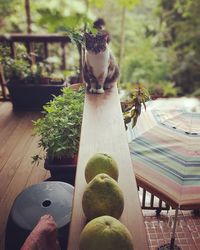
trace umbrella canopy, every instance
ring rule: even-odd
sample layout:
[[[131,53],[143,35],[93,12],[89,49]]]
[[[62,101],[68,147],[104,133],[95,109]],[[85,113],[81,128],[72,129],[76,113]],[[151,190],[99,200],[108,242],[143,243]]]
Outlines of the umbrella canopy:
[[[179,98],[179,102],[175,101],[153,101],[147,108],[147,112],[143,111],[138,120],[136,127],[130,130],[129,127],[129,137],[131,137],[131,141],[129,145],[135,173],[138,184],[143,186],[147,190],[153,193],[165,201],[173,207],[187,208],[191,209],[196,208],[200,208],[200,112],[193,112],[182,105],[176,105],[182,101]]]

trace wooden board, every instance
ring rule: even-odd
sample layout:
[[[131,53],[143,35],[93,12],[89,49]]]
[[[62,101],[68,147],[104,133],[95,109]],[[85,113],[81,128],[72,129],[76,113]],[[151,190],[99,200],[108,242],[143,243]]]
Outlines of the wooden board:
[[[72,215],[68,244],[68,250],[78,250],[80,234],[86,223],[86,219],[83,213],[82,206],[82,197],[86,184],[84,176],[85,165],[91,156],[95,153],[99,152],[111,154],[117,162],[119,167],[119,184],[124,194],[125,204],[124,210],[120,220],[127,227],[131,233],[133,238],[134,250],[142,250],[149,249],[139,200],[137,186],[132,166],[124,124],[122,116],[118,93],[117,92],[117,87],[115,86],[104,94],[98,95],[86,94],[85,101],[82,127],[77,170],[76,176],[74,197]]]

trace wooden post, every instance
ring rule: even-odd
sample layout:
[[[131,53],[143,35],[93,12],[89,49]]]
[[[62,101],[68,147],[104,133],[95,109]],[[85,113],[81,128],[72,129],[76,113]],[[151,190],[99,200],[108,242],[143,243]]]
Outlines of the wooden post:
[[[80,81],[82,84],[83,80],[83,66],[85,58],[85,56],[84,49],[83,49],[81,44],[78,45],[79,57],[79,62],[80,76]]]
[[[5,81],[3,72],[3,68],[1,64],[0,65],[0,87],[1,85],[3,99],[6,100],[7,98],[5,85]]]
[[[32,23],[31,16],[30,1],[30,0],[25,0],[25,10],[26,14],[27,26],[27,32],[28,34],[33,32],[32,31],[31,25]],[[34,44],[29,42],[26,45],[28,54],[32,55],[31,56],[31,60],[32,64],[35,64],[34,46]]]
[[[10,53],[12,59],[13,57],[13,60],[16,56],[15,46],[14,42],[10,42]]]
[[[44,44],[44,55],[45,59],[49,57],[48,43],[46,41]]]
[[[82,230],[86,224],[86,220],[82,208],[82,197],[86,184],[84,175],[86,163],[93,154],[98,152],[107,153],[113,156],[116,161],[117,161],[119,169],[119,178],[118,182],[124,195],[125,205],[120,221],[129,229],[133,239],[134,250],[144,250],[149,249],[148,244],[138,193],[137,187],[128,145],[119,99],[117,88],[115,85],[111,90],[107,90],[104,94],[98,95],[90,94],[86,94],[84,108],[82,127],[77,169],[76,174],[75,186],[73,203],[72,214],[68,244],[68,250],[79,250],[79,245],[80,235]]]
[[[66,45],[63,41],[61,44],[62,52],[62,57],[61,55],[62,59],[62,62],[61,69],[64,70],[66,69]]]

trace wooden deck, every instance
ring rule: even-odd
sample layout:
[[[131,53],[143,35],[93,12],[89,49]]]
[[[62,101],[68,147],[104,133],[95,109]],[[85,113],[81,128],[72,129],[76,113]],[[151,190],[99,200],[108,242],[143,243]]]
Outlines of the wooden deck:
[[[37,147],[38,140],[37,136],[33,136],[33,129],[32,120],[36,119],[40,116],[40,112],[13,112],[11,103],[7,102],[0,102],[0,191],[0,250],[4,250],[4,242],[6,225],[8,216],[14,200],[21,191],[28,186],[39,182],[49,177],[49,173],[43,167],[43,161],[38,167],[31,164],[31,157],[39,151]],[[90,142],[87,146],[88,151],[82,147],[84,152],[81,155],[83,159],[79,158],[79,166],[81,161],[85,167],[85,162],[95,149],[102,153],[105,150],[113,155],[121,167],[120,174],[119,183],[123,191],[125,200],[125,207],[124,212],[120,220],[128,227],[133,237],[135,249],[148,249],[147,239],[141,210],[138,195],[137,188],[130,159],[127,142],[125,138],[125,132],[123,128],[123,121],[121,115],[116,112],[111,115],[111,110],[119,110],[119,105],[117,95],[117,89],[114,89],[113,95],[107,95],[94,99],[93,102],[96,102],[95,106],[90,105],[85,109],[89,111],[89,107],[93,107],[90,113],[91,117],[85,114],[85,119],[90,120],[96,117],[103,116],[102,123],[97,119],[92,130],[88,131],[84,131],[85,140]],[[74,212],[72,218],[80,218],[78,228],[74,231],[80,230],[85,222],[85,218],[80,209],[80,204],[77,204],[73,207],[81,211],[81,217]],[[108,124],[112,128],[112,132],[105,129],[104,140],[99,135],[98,140],[95,136],[97,126],[100,132],[102,127],[106,128]],[[76,246],[71,243],[67,248],[71,250],[77,250],[77,244],[79,235],[76,231]],[[102,106],[97,103],[102,101],[107,108],[107,112],[102,112]],[[83,185],[85,185],[84,181],[76,186],[81,194]],[[90,103],[93,96],[88,96],[88,103]],[[95,142],[96,147],[94,148],[89,145],[94,145]],[[127,166],[125,172],[123,166]],[[86,150],[87,154],[83,157]],[[110,102],[114,104],[110,106]],[[113,126],[115,123],[115,130]],[[73,223],[71,228],[73,230]]]
[[[36,136],[33,136],[33,131],[32,120],[37,119],[41,114],[33,112],[24,112],[14,113],[12,110],[12,104],[9,102],[0,102],[0,250],[4,250],[4,241],[6,225],[9,212],[13,202],[17,195],[26,187],[39,182],[49,177],[49,173],[45,170],[43,166],[43,162],[40,163],[38,167],[31,164],[31,157],[39,151],[37,147],[37,143],[38,139]]]

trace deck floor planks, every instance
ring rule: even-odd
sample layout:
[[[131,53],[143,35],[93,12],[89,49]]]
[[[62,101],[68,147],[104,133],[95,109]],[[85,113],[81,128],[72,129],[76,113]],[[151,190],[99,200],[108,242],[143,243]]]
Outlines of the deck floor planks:
[[[7,111],[10,110],[8,111],[12,110],[12,106],[10,104],[9,106],[7,102],[0,102],[0,116],[5,115],[7,115],[5,111]]]
[[[7,116],[6,119],[3,119],[0,115],[0,141],[1,145],[5,143],[8,139],[9,137],[13,132],[19,123],[20,117],[20,115],[14,115],[10,114],[10,116]]]
[[[14,200],[21,191],[26,187],[39,182],[49,177],[49,173],[43,168],[43,161],[37,166],[31,165],[31,156],[39,152],[37,145],[37,138],[33,135],[32,124],[32,120],[36,119],[39,115],[39,113],[32,113],[24,112],[14,113],[12,110],[12,104],[8,102],[0,103],[0,172],[0,243],[0,250],[4,250],[4,241],[7,219]]]
[[[28,148],[28,150],[24,158],[23,158],[21,163],[8,187],[2,198],[0,205],[0,211],[10,211],[13,201],[18,194],[28,185],[32,184],[34,183],[29,183],[29,175],[30,177],[33,171],[34,170],[32,169],[37,167],[31,164],[31,157],[33,154],[38,152],[37,145],[37,141],[38,141],[36,137],[34,137]],[[2,227],[0,229],[1,230],[6,227],[7,217],[3,217],[1,223]],[[0,231],[0,238],[3,234],[4,229],[3,231]],[[43,179],[44,174],[42,174],[42,177],[40,174],[40,180]],[[40,172],[37,168],[35,172]]]
[[[44,166],[43,160],[38,166],[34,166],[30,175],[28,178],[28,180],[26,186],[27,187],[34,184],[39,183],[40,181],[48,179],[50,176],[51,175],[47,172],[48,171],[44,169],[43,164]]]
[[[20,146],[21,149],[21,142],[25,141],[26,142],[28,137],[29,138],[31,137],[32,125],[31,121],[30,120],[31,117],[26,114],[19,120],[18,119],[18,123],[16,127],[12,128],[12,131],[9,130],[3,131],[0,133],[0,138],[3,132],[6,141],[3,142],[5,143],[1,143],[0,154],[1,165],[0,170],[0,177],[1,179],[2,170],[9,159],[10,156],[14,155],[13,152],[13,151],[17,150],[18,151]]]
[[[3,154],[1,152],[1,162],[5,163],[4,164],[3,167],[0,172],[0,180],[1,178],[0,187],[0,202],[6,189],[13,178],[16,172],[27,152],[29,145],[33,139],[33,135],[30,135],[31,127],[32,127],[30,122],[29,119],[31,118],[26,116],[23,120],[23,124],[16,129],[16,133],[17,137],[15,137],[15,143],[17,138],[21,140],[15,144],[13,149],[13,139],[12,135],[9,139],[8,143],[6,143],[6,148],[10,149],[11,148],[13,150],[9,150],[10,155],[8,159],[5,159],[5,155],[6,151],[4,146],[3,148],[5,153]],[[19,129],[23,129],[21,135],[20,139],[19,137],[20,133],[19,134]]]

